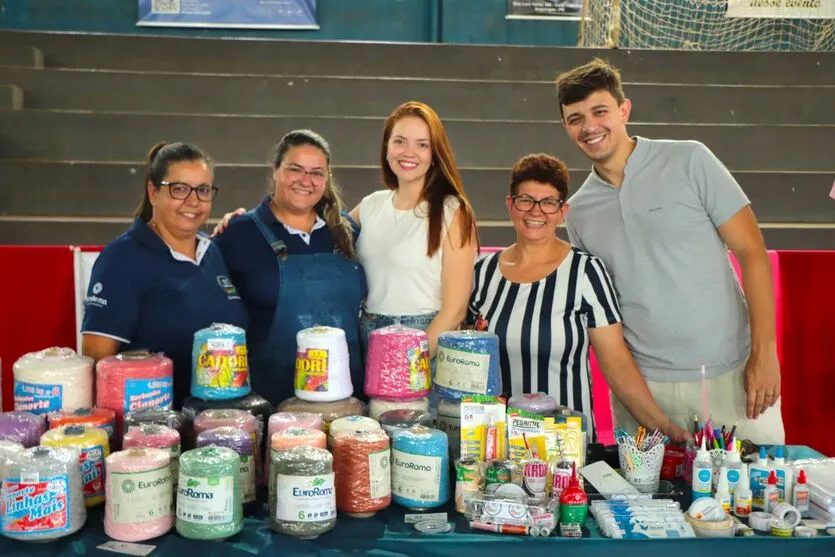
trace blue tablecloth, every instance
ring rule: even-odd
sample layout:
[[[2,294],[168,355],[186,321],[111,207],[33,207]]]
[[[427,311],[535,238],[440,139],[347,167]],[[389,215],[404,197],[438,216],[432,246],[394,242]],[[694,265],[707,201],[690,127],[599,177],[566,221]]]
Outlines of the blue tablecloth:
[[[449,506],[438,510],[447,512],[455,527],[452,533],[431,535],[421,534],[404,521],[405,509],[393,506],[371,518],[361,519],[340,516],[335,529],[313,541],[302,541],[272,532],[262,508],[255,517],[246,518],[244,532],[230,539],[220,542],[198,542],[187,540],[174,532],[143,543],[158,546],[150,557],[241,557],[264,556],[300,557],[304,556],[343,557],[354,555],[429,557],[554,557],[564,552],[584,556],[649,557],[653,556],[698,557],[744,554],[760,557],[781,556],[788,553],[793,557],[809,555],[835,556],[835,537],[828,536],[806,539],[796,538],[786,539],[764,536],[748,538],[656,540],[614,540],[601,538],[593,521],[588,522],[588,537],[581,539],[527,537],[471,531],[464,518]],[[90,511],[86,526],[75,535],[49,543],[20,542],[4,538],[0,539],[0,557],[71,557],[84,555],[106,557],[113,557],[118,554],[97,549],[98,545],[110,540],[103,532],[102,511],[101,507]],[[788,454],[791,459],[809,458],[821,455],[805,447],[791,447]]]

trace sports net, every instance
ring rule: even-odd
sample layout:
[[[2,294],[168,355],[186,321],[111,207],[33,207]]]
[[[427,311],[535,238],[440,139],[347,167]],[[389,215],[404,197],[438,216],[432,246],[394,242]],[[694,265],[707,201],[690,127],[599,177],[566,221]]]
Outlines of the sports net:
[[[731,51],[742,50],[786,50],[809,51],[835,50],[835,19],[726,18],[727,0],[585,0],[578,46],[596,48],[651,48]],[[828,3],[835,0],[821,0]]]

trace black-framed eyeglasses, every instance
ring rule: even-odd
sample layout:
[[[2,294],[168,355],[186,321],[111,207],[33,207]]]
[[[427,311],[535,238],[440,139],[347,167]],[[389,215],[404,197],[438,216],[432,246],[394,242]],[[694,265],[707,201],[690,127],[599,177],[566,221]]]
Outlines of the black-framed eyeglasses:
[[[536,200],[526,195],[516,195],[511,197],[514,207],[518,210],[524,212],[532,211],[535,206],[539,205],[541,211],[546,214],[554,214],[558,212],[564,204],[564,200],[551,197],[538,200]]]
[[[325,170],[317,168],[309,171],[298,165],[291,163],[286,164],[282,164],[281,167],[295,180],[301,181],[306,175],[310,176],[312,181],[316,183],[324,183],[327,179],[327,173]]]
[[[192,192],[196,193],[197,197],[200,201],[207,202],[212,201],[217,195],[218,191],[218,187],[213,185],[203,184],[196,186],[192,186],[182,182],[178,182],[160,181],[159,186],[168,186],[170,195],[173,199],[180,200],[184,200],[188,198]]]

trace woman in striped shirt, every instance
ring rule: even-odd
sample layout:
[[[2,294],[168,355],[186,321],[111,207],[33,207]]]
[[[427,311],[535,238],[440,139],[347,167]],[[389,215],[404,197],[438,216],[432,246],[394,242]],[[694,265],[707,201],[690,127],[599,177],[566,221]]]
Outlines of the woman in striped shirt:
[[[481,260],[475,266],[475,286],[470,302],[470,320],[480,328],[494,332],[500,339],[501,370],[506,392],[519,393],[547,392],[563,405],[584,413],[593,424],[589,360],[589,347],[594,347],[602,372],[614,394],[622,401],[639,423],[651,429],[658,428],[675,439],[686,440],[688,433],[671,422],[655,402],[624,341],[619,307],[611,281],[602,261],[560,240],[555,233],[567,213],[568,171],[561,161],[549,155],[539,154],[525,156],[514,165],[506,206],[516,231],[516,244]]]

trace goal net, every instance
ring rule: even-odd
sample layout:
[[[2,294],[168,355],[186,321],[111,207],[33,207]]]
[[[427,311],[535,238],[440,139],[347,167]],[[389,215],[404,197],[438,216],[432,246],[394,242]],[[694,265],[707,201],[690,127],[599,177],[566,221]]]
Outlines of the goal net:
[[[786,50],[809,51],[835,50],[835,19],[781,19],[758,17],[727,17],[728,0],[584,0],[580,29],[579,46],[595,48],[643,48],[733,51],[738,50]],[[827,4],[835,0],[819,0]]]

